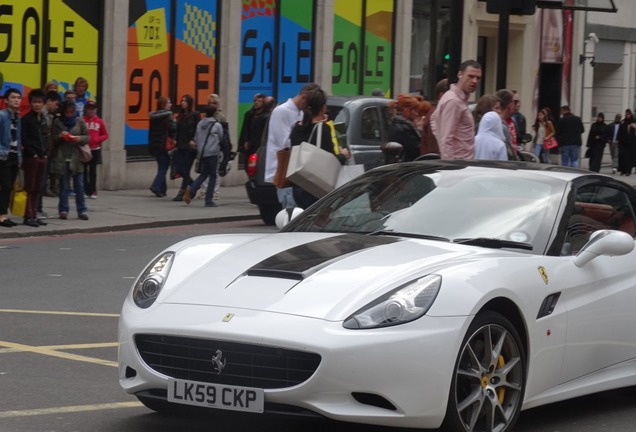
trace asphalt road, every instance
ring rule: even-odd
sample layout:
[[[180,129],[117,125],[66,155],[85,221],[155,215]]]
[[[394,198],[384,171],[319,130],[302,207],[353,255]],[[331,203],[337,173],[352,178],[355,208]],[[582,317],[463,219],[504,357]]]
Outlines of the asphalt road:
[[[0,242],[1,281],[0,326],[0,432],[119,432],[124,431],[149,432],[226,430],[231,431],[352,431],[379,432],[398,431],[393,429],[303,419],[234,415],[212,412],[207,416],[170,417],[154,413],[139,404],[135,398],[124,393],[117,383],[117,323],[119,310],[132,282],[148,261],[166,246],[193,235],[221,232],[274,232],[274,228],[262,226],[257,220],[240,222],[132,231],[127,232],[4,240]],[[599,394],[523,412],[515,431],[522,432],[632,432],[636,423],[636,389],[629,388]]]

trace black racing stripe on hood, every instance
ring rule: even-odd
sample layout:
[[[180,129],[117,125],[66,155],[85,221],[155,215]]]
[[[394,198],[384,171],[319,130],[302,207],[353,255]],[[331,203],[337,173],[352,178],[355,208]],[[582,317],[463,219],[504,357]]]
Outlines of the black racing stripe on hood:
[[[319,240],[294,247],[272,256],[251,267],[246,273],[249,276],[262,276],[301,280],[316,272],[335,259],[366,249],[396,242],[401,240],[393,237],[372,237],[364,235],[350,234],[345,234]]]

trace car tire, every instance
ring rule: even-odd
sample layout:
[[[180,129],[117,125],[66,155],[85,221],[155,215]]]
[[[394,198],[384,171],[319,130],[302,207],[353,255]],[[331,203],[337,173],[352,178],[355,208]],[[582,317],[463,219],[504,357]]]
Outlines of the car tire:
[[[277,214],[282,210],[282,206],[279,204],[265,204],[263,205],[259,205],[259,211],[261,218],[266,225],[275,225],[275,219]]]
[[[526,366],[525,351],[518,332],[509,320],[497,312],[485,311],[476,316],[470,326],[462,342],[453,372],[453,376],[444,426],[447,430],[471,432],[508,432],[512,430],[521,410],[526,381]]]

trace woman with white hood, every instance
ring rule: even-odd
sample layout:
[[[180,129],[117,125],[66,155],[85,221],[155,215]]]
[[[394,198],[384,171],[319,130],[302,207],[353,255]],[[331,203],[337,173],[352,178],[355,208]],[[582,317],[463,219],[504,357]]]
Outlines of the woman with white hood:
[[[475,160],[508,160],[507,152],[504,140],[504,136],[502,120],[499,114],[493,110],[485,114],[481,119],[478,132],[475,138],[474,157]]]

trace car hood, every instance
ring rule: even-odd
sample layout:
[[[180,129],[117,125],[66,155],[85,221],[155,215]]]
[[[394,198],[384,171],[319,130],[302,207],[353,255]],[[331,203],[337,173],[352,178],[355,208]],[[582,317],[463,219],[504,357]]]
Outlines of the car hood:
[[[165,287],[156,303],[191,304],[227,307],[228,311],[246,309],[298,315],[336,321],[343,320],[355,311],[389,291],[420,277],[451,266],[460,265],[486,255],[501,255],[507,252],[438,241],[381,236],[311,233],[282,233],[270,235],[236,235],[199,237],[179,244],[175,250],[177,254]]]

